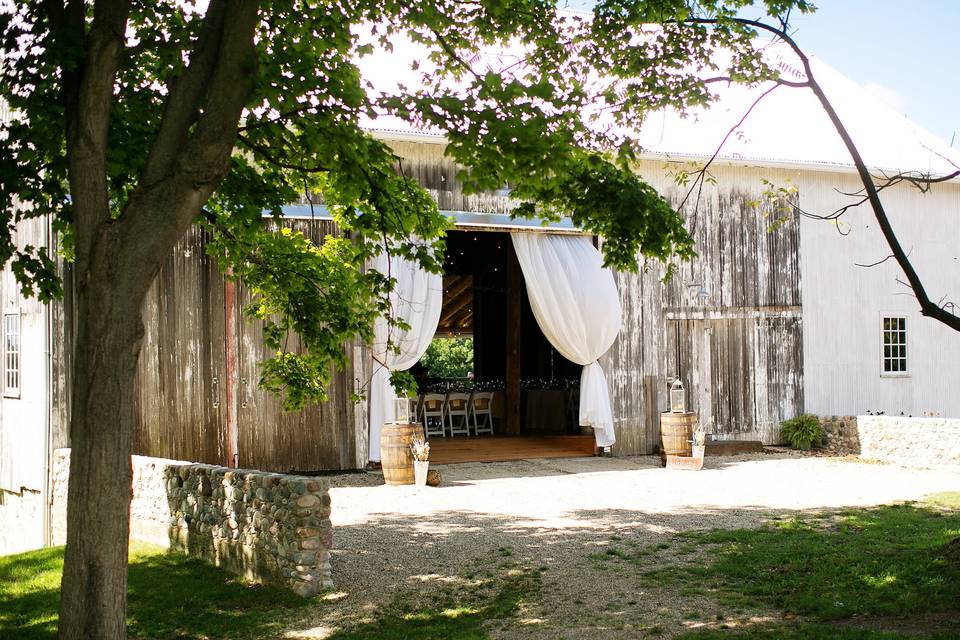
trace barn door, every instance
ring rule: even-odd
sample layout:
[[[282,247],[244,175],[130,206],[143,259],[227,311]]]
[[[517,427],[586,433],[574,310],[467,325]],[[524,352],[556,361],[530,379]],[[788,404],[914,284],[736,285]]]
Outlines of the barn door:
[[[358,467],[356,452],[358,446],[353,395],[356,390],[353,362],[349,362],[342,370],[336,370],[328,390],[328,401],[308,404],[301,410],[287,411],[282,408],[282,397],[259,388],[260,364],[274,354],[264,345],[263,322],[242,316],[238,311],[235,330],[237,350],[234,386],[235,392],[238,451],[238,466],[263,470],[304,472],[350,469]],[[339,233],[334,223],[328,221],[288,220],[283,224],[301,232],[319,245],[327,235],[335,235]],[[237,287],[237,308],[242,309],[251,302],[251,291],[241,283]],[[299,349],[297,337],[291,334],[286,345],[291,352]],[[352,354],[355,346],[347,344],[343,348]]]
[[[721,438],[744,439],[758,439],[770,443],[779,441],[779,422],[801,412],[803,402],[802,357],[800,317],[762,316],[757,315],[706,319],[675,319],[667,322],[668,343],[672,360],[666,367],[670,375],[680,375],[687,390],[688,409],[698,414],[699,422]]]
[[[225,410],[224,283],[216,265],[206,252],[207,233],[194,225],[181,239],[165,261],[146,298],[142,312],[144,330],[136,384],[138,419],[134,434],[134,453],[222,465],[225,455],[224,440]]]

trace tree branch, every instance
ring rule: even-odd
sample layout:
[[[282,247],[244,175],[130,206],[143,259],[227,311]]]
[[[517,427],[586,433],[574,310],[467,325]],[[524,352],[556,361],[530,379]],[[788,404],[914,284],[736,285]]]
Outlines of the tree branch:
[[[67,158],[76,232],[75,241],[76,259],[82,272],[88,262],[93,241],[93,232],[110,217],[106,164],[107,140],[117,67],[124,44],[125,29],[129,11],[129,0],[98,0],[94,5],[93,18],[87,33],[84,2],[75,0],[64,6],[55,2],[46,3],[49,18],[60,48],[63,98],[66,118]]]
[[[124,252],[120,266],[129,269],[131,278],[147,278],[132,284],[137,287],[148,287],[155,273],[143,274],[142,264],[160,264],[164,255],[200,212],[203,205],[228,173],[242,111],[253,90],[257,70],[254,36],[259,10],[259,0],[232,0],[220,21],[220,37],[211,34],[205,46],[216,40],[216,51],[196,58],[206,60],[209,54],[212,65],[204,82],[200,113],[188,136],[171,159],[163,157],[168,151],[158,152],[157,161],[170,166],[163,178],[152,182],[143,180],[128,200],[118,224],[122,224],[124,241],[119,245]],[[208,11],[221,11],[226,0],[214,0]],[[177,136],[175,126],[186,122],[172,117],[169,132]],[[176,108],[174,113],[184,116],[188,110]],[[218,21],[211,18],[211,26]]]
[[[870,203],[877,221],[894,257],[907,279],[912,290],[916,296],[922,314],[939,321],[955,330],[960,332],[960,316],[951,314],[930,299],[920,278],[896,236],[879,196],[879,191],[859,151],[842,121],[813,74],[809,58],[783,28],[778,28],[756,20],[729,18],[730,21],[771,33],[784,41],[802,63],[806,79],[805,83],[815,95],[838,133],[852,159],[865,191],[865,200]],[[693,18],[683,22],[699,24],[716,25],[721,20],[704,18]]]
[[[203,19],[199,35],[187,68],[181,78],[168,78],[170,89],[164,104],[164,113],[157,135],[151,148],[142,176],[142,183],[147,187],[169,174],[186,140],[189,129],[197,120],[201,103],[214,70],[219,54],[225,16],[227,9],[225,0],[212,0]]]
[[[236,139],[240,144],[248,148],[261,158],[266,162],[282,169],[292,170],[307,173],[320,173],[330,171],[330,167],[322,164],[318,164],[308,167],[302,164],[298,165],[283,161],[276,158],[267,147],[254,142],[239,132]]]

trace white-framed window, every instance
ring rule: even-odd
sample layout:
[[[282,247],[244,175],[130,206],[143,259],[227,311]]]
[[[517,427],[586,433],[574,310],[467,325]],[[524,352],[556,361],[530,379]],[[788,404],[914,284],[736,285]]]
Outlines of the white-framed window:
[[[19,397],[20,393],[21,362],[20,349],[20,313],[5,313],[3,317],[3,342],[2,346],[3,358],[3,395],[10,397]]]
[[[904,316],[886,316],[882,316],[881,342],[881,375],[890,376],[903,376],[908,374],[907,331],[907,322]]]

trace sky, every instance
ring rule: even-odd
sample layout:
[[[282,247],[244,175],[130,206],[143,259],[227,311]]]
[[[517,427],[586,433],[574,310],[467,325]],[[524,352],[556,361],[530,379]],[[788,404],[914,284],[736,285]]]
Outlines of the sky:
[[[818,10],[810,15],[795,14],[791,17],[792,35],[799,45],[875,95],[886,103],[947,143],[960,149],[960,0],[812,0]],[[595,4],[595,0],[567,0],[566,5],[572,8],[590,11]],[[756,11],[743,10],[744,17],[757,18],[763,14]]]
[[[960,6],[960,0],[813,0],[819,9],[811,15],[794,15],[791,20],[794,38],[800,46],[862,86],[889,105],[949,144],[953,138],[953,148],[960,148]]]

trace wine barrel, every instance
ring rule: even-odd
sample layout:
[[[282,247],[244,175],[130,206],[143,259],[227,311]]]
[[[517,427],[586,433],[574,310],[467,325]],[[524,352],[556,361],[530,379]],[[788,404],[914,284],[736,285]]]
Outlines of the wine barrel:
[[[692,446],[691,442],[697,421],[696,413],[683,413],[665,412],[660,414],[660,450],[661,460],[665,464],[667,455],[686,456],[692,456]]]
[[[382,470],[385,482],[390,485],[400,485],[415,484],[413,458],[410,445],[415,436],[424,437],[423,426],[419,424],[409,424],[385,423],[382,429],[380,440]]]

